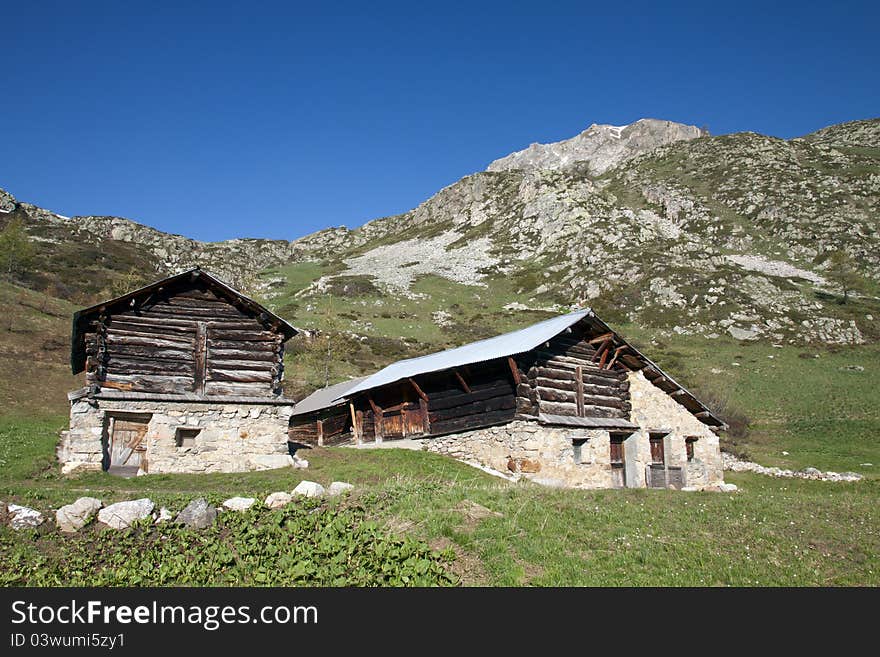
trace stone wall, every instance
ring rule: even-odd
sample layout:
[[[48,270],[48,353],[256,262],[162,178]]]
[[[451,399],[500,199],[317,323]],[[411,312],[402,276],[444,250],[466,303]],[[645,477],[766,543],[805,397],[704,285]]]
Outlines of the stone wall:
[[[634,476],[641,476],[640,482],[632,482],[643,487],[646,468],[651,459],[648,435],[653,429],[665,433],[664,448],[667,465],[685,467],[685,486],[698,487],[723,483],[723,469],[718,435],[667,394],[654,385],[639,371],[628,374],[632,407],[630,421],[642,428],[626,444],[626,460],[633,463]],[[686,452],[686,438],[695,438],[693,460],[688,462]]]
[[[71,404],[70,429],[62,434],[58,455],[64,473],[79,470],[100,470],[109,438],[110,418],[140,416],[150,419],[143,443],[146,447],[146,471],[150,473],[189,472],[234,472],[282,467],[288,465],[287,428],[293,406],[264,404],[232,404],[185,402],[80,399]],[[200,430],[188,447],[177,446],[177,432],[179,428]]]
[[[610,433],[606,430],[541,425],[537,421],[517,420],[504,425],[459,433],[424,440],[425,449],[465,461],[475,462],[503,473],[512,473],[549,485],[583,488],[604,488],[612,486],[612,470],[610,460]],[[724,480],[718,436],[683,407],[637,372],[629,374],[632,409],[630,421],[641,428],[624,439],[625,483],[627,487],[639,488],[647,486],[647,469],[651,463],[650,433],[663,433],[666,467],[683,468],[683,486],[698,488],[720,484]],[[695,438],[693,460],[688,460],[686,450],[686,438]]]
[[[608,431],[569,427],[552,427],[540,425],[536,422],[517,420],[504,425],[465,432],[424,440],[425,449],[465,461],[473,461],[501,472],[518,474],[547,485],[587,488],[611,487],[611,474],[609,436]],[[580,444],[580,460],[575,459],[575,440]]]

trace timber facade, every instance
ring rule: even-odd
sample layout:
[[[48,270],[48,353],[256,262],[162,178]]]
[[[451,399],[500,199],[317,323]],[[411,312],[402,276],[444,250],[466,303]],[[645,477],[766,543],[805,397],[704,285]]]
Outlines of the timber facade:
[[[290,441],[304,445],[367,444],[404,439],[420,440],[424,449],[444,453],[516,476],[525,476],[554,485],[589,487],[705,487],[723,482],[717,431],[725,424],[683,387],[587,309],[556,318],[519,331],[444,352],[396,363],[370,377],[320,390],[295,408],[290,427]]]
[[[204,271],[193,269],[76,313],[73,320],[71,365],[74,375],[85,371],[86,387],[70,394],[71,422],[57,453],[67,472],[78,469],[102,469],[125,474],[156,472],[233,471],[286,465],[288,458],[286,433],[293,402],[282,397],[284,343],[298,331],[289,324]]]

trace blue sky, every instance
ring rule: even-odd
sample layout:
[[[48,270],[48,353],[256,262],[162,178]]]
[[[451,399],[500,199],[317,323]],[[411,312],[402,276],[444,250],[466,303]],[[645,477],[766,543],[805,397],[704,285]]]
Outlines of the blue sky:
[[[65,214],[121,215],[164,230],[208,240],[245,236],[291,239],[328,226],[357,226],[372,218],[405,212],[448,184],[527,144],[571,137],[594,122],[620,125],[648,116],[707,126],[713,134],[750,130],[782,137],[798,136],[836,122],[880,116],[879,3],[591,3],[587,2],[349,3],[170,3],[0,2],[0,90],[0,185],[19,198]]]

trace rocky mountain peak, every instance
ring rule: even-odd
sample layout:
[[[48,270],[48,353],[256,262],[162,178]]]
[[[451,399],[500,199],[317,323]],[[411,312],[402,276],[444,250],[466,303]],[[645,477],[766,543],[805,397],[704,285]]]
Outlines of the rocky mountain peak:
[[[578,162],[587,162],[591,172],[597,176],[627,160],[670,143],[694,139],[706,134],[698,127],[669,121],[645,118],[623,127],[604,124],[594,124],[573,138],[548,144],[533,143],[527,148],[493,161],[488,167],[488,171],[547,169],[561,169]]]

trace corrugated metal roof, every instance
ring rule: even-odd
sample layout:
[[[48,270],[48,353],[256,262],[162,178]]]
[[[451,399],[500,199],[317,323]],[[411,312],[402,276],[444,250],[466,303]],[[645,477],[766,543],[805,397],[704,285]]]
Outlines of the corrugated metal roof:
[[[359,377],[351,380],[341,382],[316,391],[299,402],[295,404],[293,415],[300,415],[330,407],[342,402],[342,398],[354,387],[359,383],[369,377]]]
[[[519,330],[432,354],[396,362],[365,378],[361,383],[339,395],[340,397],[375,388],[418,375],[514,355],[528,351],[549,340],[584,318],[593,314],[589,308],[549,319]]]

